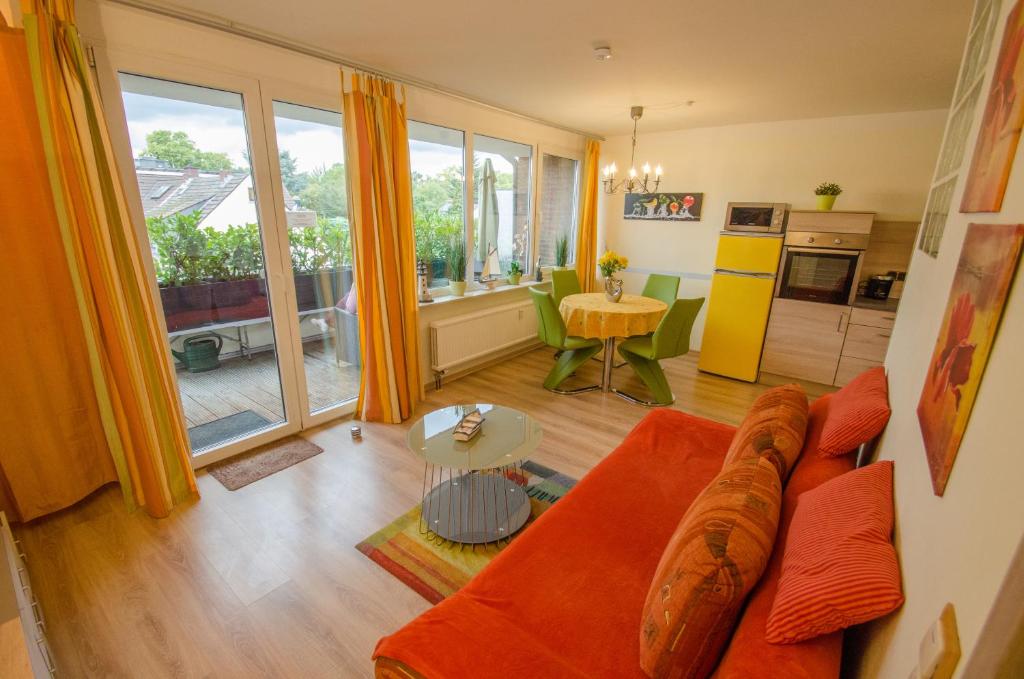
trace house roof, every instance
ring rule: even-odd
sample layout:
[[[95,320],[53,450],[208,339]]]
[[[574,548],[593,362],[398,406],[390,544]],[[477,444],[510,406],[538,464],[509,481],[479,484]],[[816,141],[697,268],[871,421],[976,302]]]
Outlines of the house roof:
[[[176,214],[190,214],[199,212],[204,219],[239,186],[249,177],[249,172],[205,172],[194,169],[142,169],[137,162],[136,171],[145,217],[169,216]]]

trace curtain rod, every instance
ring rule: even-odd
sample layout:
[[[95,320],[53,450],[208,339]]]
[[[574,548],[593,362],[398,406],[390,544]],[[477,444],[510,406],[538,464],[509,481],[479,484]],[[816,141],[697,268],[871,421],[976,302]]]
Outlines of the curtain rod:
[[[354,69],[495,111],[595,140],[604,141],[602,136],[550,121],[484,101],[451,89],[413,77],[386,71],[349,59],[330,51],[307,46],[282,36],[244,25],[215,15],[197,12],[169,5],[158,5],[148,0],[104,0],[111,3],[126,6],[223,32],[333,63],[339,66]]]

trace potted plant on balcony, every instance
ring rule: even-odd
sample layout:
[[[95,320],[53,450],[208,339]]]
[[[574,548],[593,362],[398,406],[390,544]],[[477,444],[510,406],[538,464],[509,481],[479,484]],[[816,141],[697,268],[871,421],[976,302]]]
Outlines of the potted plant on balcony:
[[[817,197],[817,210],[827,211],[832,209],[838,195],[842,193],[842,188],[838,184],[830,182],[823,182],[817,186],[814,192]]]
[[[564,233],[560,233],[556,240],[555,254],[556,268],[560,270],[566,268],[569,255],[569,241],[568,236]]]
[[[464,296],[466,288],[466,266],[467,266],[465,241],[460,238],[456,238],[451,240],[448,247],[447,254],[448,272],[449,284],[452,295],[461,297]]]

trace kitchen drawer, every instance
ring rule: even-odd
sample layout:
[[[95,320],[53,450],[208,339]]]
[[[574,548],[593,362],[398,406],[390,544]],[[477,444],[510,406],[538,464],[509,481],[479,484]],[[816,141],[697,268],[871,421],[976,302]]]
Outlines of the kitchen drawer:
[[[872,309],[860,308],[854,307],[850,321],[851,325],[858,325],[889,329],[893,328],[896,316],[896,311],[883,311]]]
[[[764,372],[826,384],[832,384],[836,373],[851,307],[777,298],[773,301],[760,369]]]
[[[847,329],[845,342],[842,351],[842,356],[878,362],[884,361],[887,352],[891,331],[887,329],[860,325],[855,325],[851,323]]]
[[[846,356],[842,356],[839,362],[834,383],[835,386],[843,386],[868,369],[883,365],[881,362],[874,361]]]
[[[875,213],[865,212],[823,211],[806,211],[792,210],[789,215],[787,227],[787,231],[808,231],[838,233],[851,233],[870,234]]]

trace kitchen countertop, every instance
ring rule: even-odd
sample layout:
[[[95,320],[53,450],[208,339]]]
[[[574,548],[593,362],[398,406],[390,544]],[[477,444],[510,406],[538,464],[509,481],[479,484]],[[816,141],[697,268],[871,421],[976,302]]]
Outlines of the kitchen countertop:
[[[862,295],[858,295],[853,303],[853,307],[858,308],[870,309],[879,311],[896,312],[899,304],[899,299],[891,298],[884,300],[870,298]]]

